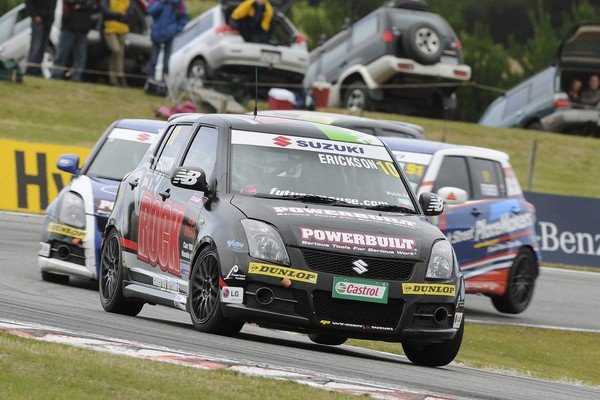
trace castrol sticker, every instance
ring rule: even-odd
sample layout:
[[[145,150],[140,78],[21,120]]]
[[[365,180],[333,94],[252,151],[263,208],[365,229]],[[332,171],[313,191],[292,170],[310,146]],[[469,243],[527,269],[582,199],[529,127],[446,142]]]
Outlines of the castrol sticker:
[[[337,298],[362,301],[380,303],[387,303],[389,284],[386,282],[380,282],[368,280],[350,278],[334,277],[333,284],[332,297]]]

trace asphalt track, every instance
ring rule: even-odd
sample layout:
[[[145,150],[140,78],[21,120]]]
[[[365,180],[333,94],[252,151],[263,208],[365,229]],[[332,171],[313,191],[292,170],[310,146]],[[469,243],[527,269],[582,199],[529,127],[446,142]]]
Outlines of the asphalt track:
[[[104,313],[99,303],[96,283],[74,279],[67,286],[42,282],[36,262],[41,217],[0,213],[0,318],[60,327],[68,330],[96,334],[177,349],[209,356],[289,367],[366,382],[372,382],[456,398],[483,399],[589,399],[600,398],[600,390],[572,384],[540,380],[497,372],[464,367],[455,363],[443,368],[427,368],[414,366],[404,357],[380,353],[347,346],[331,347],[313,344],[305,336],[264,329],[247,324],[238,337],[230,338],[198,333],[194,330],[186,313],[158,306],[146,306],[137,318]],[[504,316],[495,312],[488,299],[475,296],[467,296],[467,321],[472,320],[600,331],[600,319],[596,317],[600,302],[600,274],[553,270],[544,268],[538,282],[536,297],[528,310],[517,316]]]

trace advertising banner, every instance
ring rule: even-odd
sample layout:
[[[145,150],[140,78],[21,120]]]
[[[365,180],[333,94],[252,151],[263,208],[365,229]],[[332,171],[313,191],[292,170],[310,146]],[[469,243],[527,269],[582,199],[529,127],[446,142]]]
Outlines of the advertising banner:
[[[525,196],[528,201],[535,205],[537,217],[537,230],[543,262],[594,267],[600,268],[600,215],[598,211],[600,204],[599,199],[554,195],[526,192]]]
[[[0,184],[3,190],[0,199],[0,210],[36,213],[43,213],[48,205],[71,178],[70,174],[58,170],[56,163],[59,156],[66,153],[77,154],[80,158],[80,168],[91,149],[81,147],[22,142],[11,140],[0,139],[0,167],[2,171],[0,175]]]

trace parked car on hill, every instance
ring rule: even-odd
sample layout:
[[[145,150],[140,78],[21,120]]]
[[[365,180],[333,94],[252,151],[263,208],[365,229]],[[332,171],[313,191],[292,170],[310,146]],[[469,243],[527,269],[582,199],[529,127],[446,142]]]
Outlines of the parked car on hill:
[[[555,63],[522,82],[492,102],[480,119],[479,124],[487,126],[532,129],[566,133],[590,134],[599,133],[600,111],[583,108],[580,104],[571,102],[567,93],[573,80],[578,79],[586,85],[591,74],[600,72],[600,24],[583,24],[575,27],[567,34],[558,47]]]
[[[60,170],[73,174],[73,180],[61,190],[57,197],[46,209],[41,236],[38,262],[43,280],[60,283],[67,283],[70,276],[82,278],[97,279],[100,262],[99,253],[104,229],[113,206],[119,181],[130,171],[135,168],[162,127],[167,123],[163,121],[136,119],[125,119],[114,122],[104,133],[95,145],[83,166],[79,167],[79,157],[72,154],[61,155],[56,164]]]
[[[145,10],[145,0],[135,0],[133,4],[134,9],[132,21],[129,23],[130,33],[126,36],[125,69],[126,74],[139,75],[139,78],[128,78],[128,82],[141,85],[145,80],[151,52],[150,27],[151,21]],[[19,4],[0,18],[0,59],[13,59],[19,63],[22,71],[24,72],[31,38],[31,20],[23,4]],[[97,26],[88,33],[88,54],[86,68],[87,72],[82,76],[85,81],[108,81],[104,73],[108,70],[109,51],[104,42],[100,31],[101,21],[97,13]],[[55,16],[55,21],[52,28],[48,45],[46,49],[42,63],[42,72],[44,77],[50,78],[55,53],[58,45],[62,12],[62,1],[58,0]]]
[[[391,120],[374,119],[350,115],[313,111],[291,110],[269,110],[267,111],[260,111],[260,115],[274,116],[288,118],[298,119],[343,127],[376,136],[381,136],[402,137],[418,139],[424,139],[423,134],[424,130],[421,126],[414,124]]]
[[[433,192],[442,198],[447,205],[444,214],[432,218],[432,222],[440,228],[454,247],[465,278],[466,292],[483,294],[490,297],[495,308],[500,312],[515,314],[523,312],[531,302],[541,259],[541,254],[535,228],[536,220],[535,207],[526,200],[510,164],[508,154],[494,150],[468,146],[460,146],[430,141],[418,141],[395,138],[381,138],[392,150],[416,193]]]
[[[427,12],[425,2],[412,0],[398,0],[387,3],[353,24],[310,52],[310,64],[304,80],[305,87],[310,87],[314,82],[323,80],[332,84],[329,94],[329,106],[342,106],[347,109],[366,110],[376,109],[398,113],[434,116],[442,116],[456,107],[455,92],[459,84],[470,79],[471,68],[464,64],[462,46],[453,29],[441,15]],[[458,85],[437,85],[438,83]]]
[[[236,335],[246,322],[309,334],[309,338],[319,344],[340,345],[349,337],[400,342],[406,355],[415,365],[438,366],[450,364],[460,349],[464,327],[464,290],[462,276],[452,247],[440,230],[425,220],[425,215],[437,215],[443,211],[443,202],[436,195],[423,193],[418,200],[388,149],[377,137],[335,126],[269,116],[218,114],[202,115],[189,114],[172,117],[167,128],[149,151],[149,156],[121,182],[114,208],[105,230],[99,288],[101,306],[108,312],[137,316],[145,303],[158,304],[188,312],[195,329],[209,334]]]
[[[241,0],[221,0],[217,5],[189,22],[184,30],[174,39],[170,61],[168,81],[174,86],[181,85],[188,80],[204,84],[211,81],[233,81],[237,84],[255,81],[255,69],[257,69],[260,83],[285,83],[296,84],[301,83],[308,66],[308,52],[305,38],[285,16],[282,11],[286,9],[292,1],[288,0],[270,0],[276,11],[272,19],[270,40],[266,43],[246,42],[239,33],[229,25],[231,14]]]

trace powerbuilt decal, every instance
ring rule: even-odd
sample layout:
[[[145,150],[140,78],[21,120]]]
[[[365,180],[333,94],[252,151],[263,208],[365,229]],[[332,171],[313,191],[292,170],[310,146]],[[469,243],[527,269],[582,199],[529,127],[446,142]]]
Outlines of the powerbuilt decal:
[[[291,207],[272,207],[277,216],[304,216],[308,217],[313,216],[322,218],[341,219],[361,221],[370,221],[388,225],[394,225],[409,228],[418,228],[419,226],[414,222],[402,219],[397,217],[383,216],[378,214],[362,213],[358,212],[342,211],[331,209]]]
[[[305,245],[331,248],[341,250],[361,251],[387,254],[410,255],[415,255],[417,252],[415,239],[411,239],[393,236],[387,236],[361,233],[319,229],[300,227],[300,233],[301,243]]]

